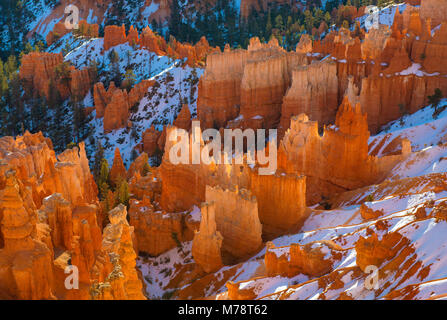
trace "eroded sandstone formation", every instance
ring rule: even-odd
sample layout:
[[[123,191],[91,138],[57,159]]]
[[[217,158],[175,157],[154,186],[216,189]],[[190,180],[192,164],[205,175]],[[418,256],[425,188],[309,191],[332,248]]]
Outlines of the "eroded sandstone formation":
[[[362,271],[365,271],[368,266],[380,267],[384,262],[393,258],[401,249],[409,244],[409,240],[397,232],[393,232],[380,236],[379,236],[374,232],[367,237],[362,237],[355,243],[356,257],[356,264],[360,267]]]
[[[217,230],[215,214],[215,210],[216,206],[215,203],[203,203],[201,207],[201,216],[200,230],[195,232],[192,249],[192,255],[197,264],[201,266],[205,272],[211,272],[216,271],[222,267],[223,265],[221,254],[221,250],[223,239],[221,233]]]
[[[0,290],[12,299],[53,299],[53,284],[52,247],[49,248],[46,243],[39,239],[43,235],[38,235],[37,226],[37,217],[35,209],[26,206],[20,193],[29,193],[29,189],[25,190],[21,187],[16,179],[14,171],[8,171],[6,174],[6,186],[1,192],[1,209],[2,213],[1,230],[3,237],[3,248],[0,248]]]
[[[130,223],[135,229],[138,245],[138,250],[156,256],[168,250],[177,246],[179,242],[192,240],[192,231],[186,230],[184,221],[185,217],[185,213],[169,213],[155,210],[149,198],[143,198],[143,201],[135,200],[131,200],[129,213],[130,219]]]
[[[278,127],[280,138],[288,128],[292,117],[305,112],[311,120],[318,121],[320,128],[334,122],[338,108],[344,96],[348,94],[352,103],[360,102],[363,112],[367,112],[369,130],[374,134],[385,124],[400,117],[405,113],[413,113],[428,103],[427,97],[438,87],[443,93],[447,89],[445,64],[440,62],[445,60],[447,27],[445,23],[433,29],[434,24],[427,15],[422,14],[423,4],[420,8],[407,5],[402,15],[397,7],[392,28],[382,25],[365,33],[343,29],[330,31],[322,40],[312,41],[304,35],[296,49],[296,55],[284,53],[272,43],[262,45],[257,38],[251,39],[248,50],[231,50],[228,46],[223,53],[209,55],[205,72],[199,83],[198,116],[203,128],[216,127],[262,128]]]
[[[130,27],[127,36],[126,33],[125,26],[116,26],[110,25],[105,27],[104,32],[104,50],[108,50],[117,45],[127,43],[132,46],[138,46],[149,49],[148,50],[160,56],[168,55],[169,56],[178,59],[186,59],[187,64],[190,66],[195,66],[199,64],[202,64],[207,54],[211,52],[220,51],[219,48],[214,48],[210,47],[205,37],[203,37],[194,45],[187,43],[181,43],[175,40],[172,36],[168,44],[163,37],[156,34],[148,27],[144,28],[141,34],[132,26]]]
[[[129,126],[129,110],[135,105],[139,103],[146,93],[149,87],[153,85],[155,81],[147,80],[143,80],[134,86],[128,93],[127,90],[116,88],[115,83],[111,82],[108,89],[105,90],[103,83],[99,82],[94,85],[93,93],[96,113],[96,117],[99,118],[104,117],[104,132],[106,133],[117,129],[124,128]]]
[[[331,271],[334,263],[342,258],[342,248],[330,241],[323,241],[310,243],[302,246],[298,244],[293,244],[289,247],[275,247],[271,242],[267,244],[267,249],[264,260],[265,262],[266,272],[268,276],[274,276],[279,275],[288,277],[292,277],[301,273],[313,277],[318,277]]]
[[[256,198],[252,195],[250,191],[244,189],[238,190],[225,190],[219,187],[214,187],[206,186],[206,203],[214,203],[215,219],[217,230],[222,235],[223,239],[221,250],[232,257],[238,259],[242,259],[247,257],[256,252],[262,246],[262,226],[258,216],[258,206]]]
[[[206,186],[228,188],[236,186],[249,190],[258,200],[258,206],[259,218],[263,227],[263,235],[269,237],[274,234],[287,232],[303,223],[306,215],[305,206],[306,178],[293,172],[287,173],[278,173],[270,175],[258,175],[257,168],[253,169],[247,165],[203,164],[192,164],[192,159],[189,155],[190,164],[172,164],[169,158],[169,151],[176,143],[167,139],[164,156],[160,169],[160,174],[162,182],[161,205],[163,209],[169,212],[176,212],[189,210],[193,206],[206,201]],[[168,127],[167,132],[168,137],[177,129],[173,127]],[[200,139],[200,151],[204,146],[204,142]],[[172,197],[173,193],[177,196]]]
[[[132,230],[125,219],[125,214],[120,219],[108,218],[121,233],[112,233],[118,237],[112,238],[107,229],[104,238],[116,241],[112,249],[102,247],[103,238],[100,226],[102,222],[97,199],[97,189],[88,165],[84,144],[65,151],[56,157],[50,140],[43,137],[42,133],[32,134],[27,132],[21,138],[4,137],[0,139],[0,220],[1,224],[0,271],[0,287],[7,297],[13,299],[106,299],[143,298],[141,282],[136,275],[135,264],[135,255],[128,247],[134,248],[131,239]],[[67,277],[76,269],[80,277],[78,286],[67,287]],[[114,282],[114,271],[119,275],[120,282]],[[112,255],[121,255],[120,264]],[[122,269],[124,276],[120,276],[119,265]],[[121,243],[119,248],[115,248],[117,243]]]
[[[149,156],[153,156],[156,152],[158,149],[158,141],[161,135],[161,132],[156,130],[154,126],[152,124],[152,126],[144,131],[142,137],[143,148],[144,152],[148,154]]]
[[[318,123],[310,120],[305,113],[291,119],[291,127],[286,133],[279,147],[279,167],[286,171],[304,174],[307,178],[307,202],[319,201],[319,196],[352,189],[371,184],[383,178],[386,173],[399,161],[408,156],[407,152],[398,155],[379,158],[368,155],[368,142],[369,136],[367,116],[362,113],[359,103],[353,108],[346,96],[337,113],[335,124],[324,128],[323,136],[319,136]]]
[[[119,186],[121,182],[127,178],[127,172],[122,159],[119,148],[116,148],[115,150],[113,164],[110,170],[109,176],[111,183],[115,186]]]
[[[198,116],[203,128],[216,127],[225,127],[229,120],[237,122],[232,126],[243,126],[263,128],[272,128],[278,125],[280,118],[282,99],[287,89],[290,85],[293,68],[308,63],[304,54],[293,52],[287,52],[280,48],[277,42],[273,39],[267,44],[261,44],[257,38],[252,38],[248,50],[237,49],[233,50],[227,48],[225,52],[209,55],[207,59],[207,67],[199,83]]]
[[[90,74],[90,70],[86,68],[78,70],[73,66],[63,63],[63,58],[62,53],[32,52],[22,57],[22,63],[19,70],[19,77],[24,83],[25,91],[33,95],[45,96],[48,99],[50,95],[50,88],[57,90],[62,98],[65,99],[72,95],[78,100],[83,98],[90,89],[92,84]],[[58,67],[60,71],[56,71]]]
[[[113,265],[113,270],[111,275],[109,275],[112,294],[113,298],[123,300],[144,300],[146,299],[142,293],[142,283],[135,268],[135,260],[137,256],[134,250],[132,239],[133,227],[130,226],[126,219],[127,213],[126,207],[121,204],[108,213],[110,224],[106,226],[103,233],[102,248],[110,257]]]
[[[319,119],[320,126],[330,124],[335,117],[336,109],[331,107],[338,104],[338,83],[336,63],[332,61],[322,61],[307,66],[299,67],[292,72],[292,83],[285,96],[282,103],[280,130],[279,136],[281,137],[290,124],[290,120],[293,115],[297,115],[303,113],[307,114],[312,119]]]

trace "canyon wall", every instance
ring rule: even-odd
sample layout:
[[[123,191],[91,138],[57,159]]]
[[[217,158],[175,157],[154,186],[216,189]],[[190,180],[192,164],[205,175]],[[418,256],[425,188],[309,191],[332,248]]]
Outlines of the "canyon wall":
[[[202,128],[217,127],[215,128],[225,127],[230,120],[234,120],[232,126],[272,128],[277,126],[279,122],[282,98],[290,85],[293,68],[308,63],[304,54],[284,51],[273,38],[268,44],[261,44],[258,38],[251,38],[248,50],[237,49],[233,50],[226,48],[225,52],[209,55],[207,59],[207,66],[204,74],[199,81],[199,93],[197,105],[199,119],[202,123]]]

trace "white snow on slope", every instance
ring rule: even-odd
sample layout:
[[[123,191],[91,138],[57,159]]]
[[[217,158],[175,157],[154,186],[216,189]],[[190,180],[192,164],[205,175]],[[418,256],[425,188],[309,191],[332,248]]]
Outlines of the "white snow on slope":
[[[172,124],[181,108],[180,97],[188,103],[193,118],[196,114],[197,86],[198,80],[204,69],[196,68],[172,66],[163,71],[152,79],[156,80],[156,84],[148,89],[146,96],[140,101],[136,112],[132,113],[129,120],[133,123],[131,130],[125,128],[116,130],[106,134],[103,131],[103,118],[98,119],[94,118],[91,123],[93,130],[93,135],[96,140],[100,139],[105,150],[105,157],[111,165],[113,161],[115,147],[119,147],[124,163],[128,168],[131,162],[132,149],[141,142],[141,138],[144,131],[154,125],[157,130],[162,130],[163,125]],[[85,147],[94,149],[95,144],[88,140]]]
[[[401,14],[405,9],[407,4],[403,3],[401,4],[393,4],[380,9],[379,8],[378,16],[378,20],[379,24],[386,25],[391,27],[393,23],[396,10],[399,10]],[[366,14],[362,16],[356,19],[356,20],[360,22],[361,27],[365,28],[368,32],[371,26],[367,23],[365,25],[365,22],[368,18],[372,20],[369,14]]]

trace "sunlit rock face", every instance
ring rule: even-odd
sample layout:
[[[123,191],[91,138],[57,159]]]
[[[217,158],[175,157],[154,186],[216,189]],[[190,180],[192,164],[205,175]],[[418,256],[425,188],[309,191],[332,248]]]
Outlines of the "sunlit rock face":
[[[133,228],[128,225],[125,208],[119,206],[117,214],[111,213],[109,219],[113,227],[106,228],[103,234],[99,225],[102,225],[101,214],[97,196],[97,188],[90,171],[83,143],[56,156],[52,148],[52,143],[40,133],[33,134],[27,133],[14,139],[10,137],[0,138],[0,219],[1,223],[0,252],[0,287],[8,299],[128,299],[143,298],[142,286],[135,269],[135,254],[132,241]],[[66,286],[67,270],[71,266],[76,266],[79,276],[78,289],[72,290]],[[124,272],[118,285],[114,277],[110,276],[119,264]],[[104,248],[101,241],[120,243],[114,247]],[[112,258],[113,254],[120,257],[119,261]],[[114,230],[112,238],[110,229]]]

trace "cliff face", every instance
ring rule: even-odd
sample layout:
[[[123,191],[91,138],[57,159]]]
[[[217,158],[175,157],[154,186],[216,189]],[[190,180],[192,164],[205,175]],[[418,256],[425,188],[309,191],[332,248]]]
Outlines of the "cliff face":
[[[305,113],[312,119],[319,119],[319,126],[329,124],[335,118],[336,110],[338,103],[338,83],[336,63],[332,62],[318,62],[307,66],[299,67],[292,72],[292,83],[285,96],[282,103],[281,118],[279,129],[279,136],[282,137],[285,131],[290,125],[290,120],[293,115],[297,115],[301,113]]]
[[[425,19],[427,18],[431,18],[433,27],[435,27],[445,21],[447,21],[447,0],[422,0],[420,4],[420,11],[421,17]]]
[[[161,132],[157,131],[153,125],[152,126],[144,131],[142,137],[143,148],[144,152],[148,154],[149,156],[153,156],[157,150],[158,146],[157,141],[158,143],[159,137],[160,139]]]
[[[182,213],[168,213],[161,211],[156,211],[150,200],[144,197],[142,201],[132,200],[129,213],[130,219],[130,224],[134,227],[138,245],[138,250],[154,256],[158,255],[170,249],[174,248],[178,245],[178,241],[188,241],[192,240],[192,232],[185,229],[185,215]]]
[[[23,57],[19,72],[19,76],[21,80],[25,81],[25,87],[29,90],[32,88],[41,95],[48,97],[50,88],[50,80],[55,84],[55,67],[59,65],[63,62],[63,58],[62,54],[57,54],[42,52],[31,52]]]
[[[232,50],[228,48],[222,53],[208,56],[206,70],[199,83],[199,93],[197,105],[199,120],[203,123],[203,127],[224,127],[228,121],[235,119],[237,126],[272,128],[277,126],[279,122],[282,99],[291,81],[291,68],[308,63],[304,55],[293,52],[286,52],[273,40],[267,44],[261,44],[257,38],[252,38],[248,50]]]

